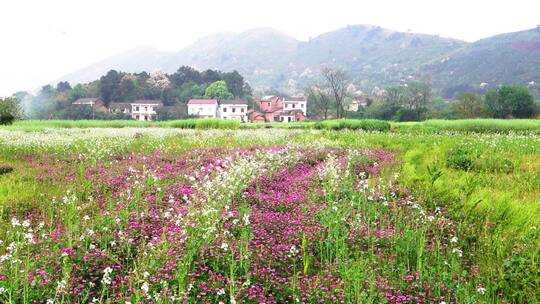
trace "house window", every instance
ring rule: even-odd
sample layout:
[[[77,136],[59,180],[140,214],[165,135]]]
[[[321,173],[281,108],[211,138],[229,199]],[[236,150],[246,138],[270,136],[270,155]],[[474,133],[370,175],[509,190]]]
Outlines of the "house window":
[[[234,113],[236,112],[236,108],[233,107],[232,110],[233,114]]]
[[[292,108],[295,108],[296,104],[292,104]]]
[[[146,112],[148,111],[148,107],[146,105],[144,108],[145,113]]]
[[[241,113],[244,113],[244,108],[239,109],[241,110]]]
[[[300,104],[300,107],[303,108],[304,108],[304,104]]]
[[[227,108],[225,106],[223,109],[223,112],[227,112]]]
[[[139,107],[137,105],[135,108],[135,111],[139,111]]]
[[[291,122],[291,117],[288,117],[288,122]]]

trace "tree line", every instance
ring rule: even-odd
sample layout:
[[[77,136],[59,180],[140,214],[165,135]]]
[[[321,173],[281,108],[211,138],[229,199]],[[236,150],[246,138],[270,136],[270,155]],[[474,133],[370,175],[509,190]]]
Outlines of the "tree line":
[[[175,73],[169,74],[160,71],[135,73],[128,73],[111,70],[97,80],[84,84],[78,84],[72,87],[70,83],[63,81],[59,82],[56,86],[46,85],[34,96],[26,92],[19,92],[14,95],[20,102],[25,111],[25,116],[29,118],[42,119],[56,118],[61,119],[70,119],[91,118],[92,112],[88,107],[73,106],[73,102],[80,98],[97,97],[101,98],[107,107],[111,102],[132,102],[136,100],[145,99],[159,100],[163,102],[165,111],[170,111],[159,116],[171,118],[183,118],[188,115],[184,106],[190,98],[216,98],[220,99],[243,98],[249,98],[252,93],[250,86],[237,71],[225,72],[209,69],[202,72],[187,66],[182,66]],[[98,119],[115,119],[128,118],[124,114],[102,113],[96,113]]]
[[[305,89],[305,93],[309,101],[310,118],[314,119],[345,118],[365,118],[402,121],[418,121],[428,119],[492,118],[529,118],[538,116],[540,108],[532,93],[526,86],[514,85],[504,85],[490,90],[484,95],[473,93],[466,93],[459,96],[454,100],[444,100],[435,94],[428,82],[412,81],[380,90],[371,94],[363,94],[361,98],[357,92],[351,92],[352,83],[344,70],[333,68],[323,68],[319,80]],[[356,98],[367,100],[367,106],[360,106],[357,111],[347,111],[347,106]]]

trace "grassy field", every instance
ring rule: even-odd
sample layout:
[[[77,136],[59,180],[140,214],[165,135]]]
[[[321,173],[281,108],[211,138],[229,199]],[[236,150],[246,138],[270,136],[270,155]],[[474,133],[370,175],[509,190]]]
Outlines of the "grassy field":
[[[59,303],[147,303],[220,303],[287,303],[535,303],[540,301],[540,191],[540,140],[536,121],[430,121],[419,123],[392,123],[390,130],[377,122],[357,122],[297,123],[293,129],[271,128],[207,130],[211,125],[168,129],[164,123],[137,123],[121,128],[120,122],[70,122],[66,128],[61,122],[23,122],[0,129],[0,301],[8,303],[40,303],[49,300]],[[369,132],[358,130],[368,126],[377,126]]]
[[[344,129],[372,131],[387,131],[407,133],[415,132],[420,133],[435,133],[447,131],[479,133],[504,133],[515,132],[540,133],[540,120],[526,119],[475,119],[453,120],[429,120],[421,122],[390,122],[375,120],[356,120],[352,119],[336,120],[331,120],[319,122],[267,123],[239,123],[238,121],[217,119],[185,119],[178,120],[155,122],[149,122],[129,120],[114,120],[110,121],[90,120],[29,120],[17,121],[13,125],[0,127],[1,129],[14,130],[35,131],[54,128],[171,128],[194,129],[249,129],[272,128],[297,129],[315,129],[338,130]]]

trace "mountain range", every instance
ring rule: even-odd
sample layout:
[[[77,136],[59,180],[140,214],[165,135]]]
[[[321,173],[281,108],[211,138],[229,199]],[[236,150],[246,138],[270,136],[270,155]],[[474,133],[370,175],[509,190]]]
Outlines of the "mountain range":
[[[427,81],[446,99],[466,91],[477,91],[503,84],[517,84],[528,85],[538,94],[537,84],[540,80],[540,27],[523,31],[492,36],[472,43],[433,35],[394,31],[371,25],[353,25],[322,34],[308,41],[300,41],[282,32],[269,28],[258,28],[239,33],[226,32],[210,35],[177,52],[163,52],[150,47],[141,47],[105,59],[60,78],[72,83],[87,82],[97,79],[111,69],[129,72],[152,71],[158,69],[171,73],[183,65],[189,65],[201,70],[210,68],[225,71],[237,70],[247,79],[253,88],[260,90],[274,88],[292,93],[318,80],[321,67],[339,67],[345,69],[357,88],[364,90],[398,84],[413,80]]]

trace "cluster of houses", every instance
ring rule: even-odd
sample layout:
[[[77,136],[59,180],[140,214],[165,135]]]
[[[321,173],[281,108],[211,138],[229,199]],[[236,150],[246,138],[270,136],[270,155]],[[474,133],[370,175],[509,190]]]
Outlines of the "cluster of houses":
[[[132,119],[143,121],[149,121],[156,120],[157,116],[157,109],[163,107],[163,103],[158,100],[136,100],[131,103],[118,103],[114,102],[110,103],[108,107],[105,104],[100,98],[81,98],[72,103],[75,105],[86,105],[92,107],[93,111],[99,112],[122,113],[131,116]]]
[[[288,98],[280,96],[265,96],[267,97],[255,100],[255,109],[248,109],[248,102],[244,100],[191,99],[187,102],[187,114],[194,117],[209,118],[234,119],[243,122],[292,122],[305,120],[307,115],[307,100],[303,97],[296,97]],[[132,119],[144,121],[152,121],[157,119],[157,110],[163,107],[163,103],[158,100],[136,100],[130,103],[121,103],[111,102],[108,107],[105,104],[100,98],[82,98],[75,101],[73,105],[86,105],[91,106],[94,111],[114,113],[122,113],[131,116]]]

